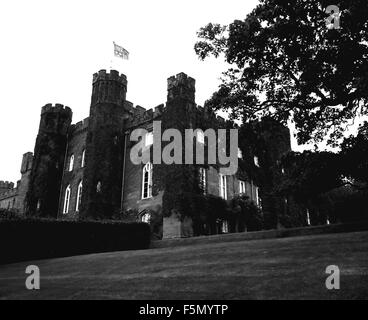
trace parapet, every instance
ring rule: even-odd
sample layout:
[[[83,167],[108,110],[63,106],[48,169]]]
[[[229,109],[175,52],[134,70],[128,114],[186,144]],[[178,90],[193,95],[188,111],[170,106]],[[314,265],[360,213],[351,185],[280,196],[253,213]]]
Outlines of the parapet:
[[[195,79],[192,78],[187,76],[185,73],[180,73],[175,76],[168,78],[168,90],[169,90],[175,87],[181,86],[185,86],[188,88],[195,89]]]
[[[14,189],[14,184],[13,182],[5,181],[0,181],[0,194],[2,194],[6,192],[10,191]]]
[[[131,103],[130,106],[130,117],[127,128],[130,128],[138,126],[146,122],[149,122],[154,120],[160,117],[164,111],[165,106],[166,105],[162,104],[152,109],[148,109],[148,110],[138,105],[134,107]]]
[[[88,129],[89,122],[89,118],[88,117],[83,120],[75,124],[71,125],[70,129],[70,133],[72,134],[76,134],[84,131]]]
[[[57,104],[53,105],[50,103],[48,104],[47,104],[43,107],[42,108],[41,115],[45,113],[65,113],[71,116],[72,116],[72,110],[68,107],[61,104]]]
[[[112,71],[108,72],[105,70],[100,70],[99,72],[94,74],[93,77],[93,84],[97,82],[98,81],[115,81],[123,83],[123,84],[127,85],[127,79],[126,75],[123,74],[119,74],[119,72],[115,70],[110,70]]]

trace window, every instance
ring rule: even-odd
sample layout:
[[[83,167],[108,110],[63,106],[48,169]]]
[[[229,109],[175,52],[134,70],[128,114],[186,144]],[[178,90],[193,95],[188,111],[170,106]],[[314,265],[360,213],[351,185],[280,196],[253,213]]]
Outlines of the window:
[[[307,209],[306,213],[307,215],[307,226],[310,226],[311,225],[310,214],[309,210]]]
[[[246,183],[243,181],[239,181],[239,194],[245,194],[246,192]]]
[[[77,194],[76,205],[76,212],[79,212],[80,204],[81,206],[82,194],[83,184],[81,180],[78,186]]]
[[[151,219],[151,215],[150,213],[146,213],[142,215],[141,220],[144,224],[145,223],[150,224]]]
[[[259,158],[256,156],[254,156],[254,162],[255,166],[260,167],[259,162]]]
[[[65,192],[64,205],[63,210],[63,214],[67,214],[69,212],[69,208],[70,200],[71,190],[70,185],[68,185]]]
[[[143,169],[143,173],[142,190],[142,199],[147,199],[152,197],[152,178],[153,168],[152,163],[148,162]]]
[[[145,147],[147,147],[151,145],[153,145],[153,132],[148,132],[145,136]]]
[[[260,206],[259,190],[259,187],[257,186],[255,186],[255,195],[256,205],[259,206]]]
[[[229,231],[228,221],[224,220],[223,222],[222,220],[222,227],[221,229],[222,233],[228,233]]]
[[[227,200],[227,177],[224,175],[220,174],[220,197],[221,197],[226,200]]]
[[[242,149],[238,148],[238,157],[239,159],[243,159],[243,155],[241,150]]]
[[[101,181],[98,181],[97,185],[96,186],[96,191],[97,193],[101,193],[102,189],[102,185]]]
[[[74,155],[71,155],[69,161],[69,172],[73,171],[74,165]]]
[[[84,168],[85,164],[85,151],[84,149],[82,153],[81,168]]]
[[[205,140],[204,142],[204,132],[202,130],[198,130],[197,133],[197,142],[203,144],[204,144]]]
[[[199,179],[200,187],[203,192],[203,194],[206,194],[206,188],[207,188],[206,184],[207,180],[206,182],[207,176],[206,178],[207,173],[205,168],[200,168],[199,171]]]

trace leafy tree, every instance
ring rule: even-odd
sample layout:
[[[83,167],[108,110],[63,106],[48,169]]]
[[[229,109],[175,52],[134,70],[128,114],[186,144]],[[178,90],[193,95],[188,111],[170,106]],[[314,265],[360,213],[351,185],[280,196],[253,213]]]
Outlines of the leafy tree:
[[[343,163],[344,171],[345,175],[356,181],[351,184],[358,189],[367,188],[368,184],[368,122],[365,122],[359,129],[357,136],[351,136],[345,139],[342,144],[342,148],[341,152],[343,159]],[[360,182],[364,185],[358,183]]]
[[[212,109],[228,111],[232,119],[243,119],[244,121],[266,115],[285,123],[290,119],[295,122],[299,144],[313,140],[317,142],[329,136],[329,143],[333,144],[341,138],[344,130],[357,115],[366,115],[368,111],[367,105],[368,89],[368,2],[364,0],[342,0],[333,2],[339,7],[340,29],[326,27],[326,20],[329,16],[325,10],[332,2],[325,0],[261,0],[259,5],[242,21],[236,20],[228,26],[210,23],[198,32],[199,41],[195,44],[195,51],[202,60],[211,55],[218,57],[223,54],[230,67],[224,74],[223,82],[219,89],[207,103]]]
[[[342,178],[341,157],[337,154],[326,152],[318,152],[304,151],[303,153],[291,152],[283,158],[281,165],[284,171],[284,176],[281,183],[277,189],[278,194],[286,195],[291,195],[295,197],[295,199],[301,202],[307,202],[318,197],[318,196],[331,190],[343,186],[344,182]]]

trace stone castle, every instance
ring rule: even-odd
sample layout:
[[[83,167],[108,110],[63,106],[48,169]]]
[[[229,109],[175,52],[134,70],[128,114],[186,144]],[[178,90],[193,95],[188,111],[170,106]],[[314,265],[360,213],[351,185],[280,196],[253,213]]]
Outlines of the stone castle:
[[[144,141],[148,148],[154,143],[152,135],[153,121],[160,120],[164,125],[182,128],[200,128],[204,130],[209,127],[228,128],[228,123],[208,109],[195,105],[195,80],[182,73],[168,79],[168,89],[167,102],[149,111],[126,100],[127,84],[127,77],[114,70],[109,72],[102,70],[93,75],[93,86],[89,118],[72,125],[72,109],[59,104],[54,105],[48,104],[42,108],[39,129],[33,153],[24,153],[21,169],[21,180],[16,184],[0,181],[0,207],[31,216],[65,219],[116,219],[151,223],[154,215],[159,218],[158,238],[184,237],[193,235],[191,219],[180,217],[180,212],[171,209],[172,214],[163,214],[165,193],[176,193],[168,185],[155,188],[155,166],[150,162],[144,165],[133,165],[129,156],[131,148],[135,145],[129,140],[129,135],[135,128],[143,128],[149,131]],[[193,165],[193,171],[201,185],[201,189],[204,194],[220,197],[228,201],[238,194],[245,194],[260,207],[262,199],[262,185],[252,179],[252,174],[241,169],[234,176],[221,176],[217,166],[201,166]],[[271,157],[275,163],[285,153],[290,151],[290,134],[288,128],[282,127],[279,132],[286,143],[277,144],[277,135],[272,134],[267,139],[279,147],[269,149],[275,156]],[[251,158],[254,162],[250,168],[259,169],[262,155],[252,154]],[[223,220],[219,231],[227,232],[228,227]],[[187,185],[193,183],[183,179],[182,184]],[[239,159],[243,157],[239,151]],[[182,170],[179,165],[176,170]]]

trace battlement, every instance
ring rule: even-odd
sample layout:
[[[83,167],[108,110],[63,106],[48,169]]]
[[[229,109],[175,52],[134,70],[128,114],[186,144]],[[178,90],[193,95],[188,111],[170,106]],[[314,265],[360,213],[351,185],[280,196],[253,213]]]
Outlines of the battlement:
[[[14,190],[14,183],[7,181],[0,181],[0,195],[3,196],[3,195],[8,193]]]
[[[5,200],[3,199],[11,198],[17,196],[18,192],[18,189],[14,188],[13,189],[9,189],[9,190],[2,193],[1,191],[0,194],[0,200]]]
[[[89,118],[85,118],[85,119],[81,121],[76,123],[76,124],[71,125],[70,130],[70,131],[72,134],[76,134],[80,132],[84,131],[88,129],[89,122]]]
[[[48,104],[47,104],[43,107],[42,108],[41,115],[45,113],[65,113],[70,115],[71,117],[72,113],[72,110],[67,106],[65,106],[61,104],[57,104],[53,105],[50,103]]]
[[[119,74],[119,72],[115,70],[111,70],[109,74],[106,70],[100,70],[99,72],[94,74],[93,77],[93,84],[97,82],[98,81],[115,81],[120,82],[126,85],[127,85],[127,79],[126,75],[122,74]]]
[[[152,121],[161,116],[164,111],[165,106],[166,105],[162,104],[154,108],[148,109],[148,110],[138,105],[134,107],[132,103],[128,102],[127,102],[125,106],[130,114],[131,115],[130,120],[128,123],[128,127],[133,127],[138,126],[143,123],[148,121]]]
[[[169,90],[175,87],[181,86],[185,86],[188,88],[195,90],[195,79],[192,78],[188,76],[184,73],[180,73],[175,76],[168,78],[168,90]]]
[[[0,181],[0,189],[12,189],[14,188],[14,184],[13,182],[5,181]]]

